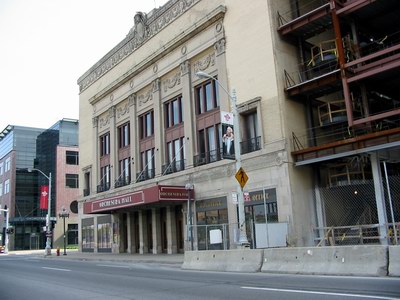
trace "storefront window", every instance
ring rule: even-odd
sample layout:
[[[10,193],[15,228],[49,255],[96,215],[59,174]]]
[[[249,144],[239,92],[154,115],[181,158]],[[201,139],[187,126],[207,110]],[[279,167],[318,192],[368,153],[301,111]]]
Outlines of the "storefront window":
[[[101,224],[98,224],[97,229],[98,244],[98,248],[99,252],[108,251],[108,249],[111,249],[111,228],[112,228],[110,223],[105,223]]]
[[[85,250],[86,249],[94,249],[94,225],[88,225],[82,227],[82,248],[84,252]]]

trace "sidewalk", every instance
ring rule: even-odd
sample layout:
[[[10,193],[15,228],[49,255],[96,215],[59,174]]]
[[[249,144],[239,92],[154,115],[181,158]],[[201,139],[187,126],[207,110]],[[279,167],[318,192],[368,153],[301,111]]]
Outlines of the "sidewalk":
[[[183,264],[184,258],[184,254],[133,254],[123,253],[119,254],[107,253],[98,253],[80,252],[77,250],[66,250],[67,255],[63,255],[63,250],[60,251],[60,256],[56,256],[56,250],[52,249],[52,256],[44,256],[44,250],[34,250],[12,251],[9,252],[8,255],[29,255],[42,256],[48,259],[66,259],[88,261],[112,261],[116,262],[139,263],[149,263],[170,264],[179,266]]]

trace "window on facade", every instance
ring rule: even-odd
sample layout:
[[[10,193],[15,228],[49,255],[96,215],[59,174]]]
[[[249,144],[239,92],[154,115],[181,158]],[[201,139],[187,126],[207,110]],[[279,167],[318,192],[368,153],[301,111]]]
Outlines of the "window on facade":
[[[166,128],[172,127],[183,122],[182,113],[182,98],[183,97],[179,96],[178,97],[173,99],[169,101],[164,104],[165,112],[165,116]]]
[[[166,167],[170,167],[169,173],[170,171],[174,172],[183,170],[185,168],[184,164],[185,158],[185,150],[184,137],[182,137],[169,142],[167,142],[166,152],[167,150],[166,156],[167,154],[167,163]]]
[[[199,151],[203,156],[207,162],[212,162],[220,159],[220,156],[222,147],[222,143],[221,139],[222,133],[221,124],[216,124],[216,125],[203,129],[198,132],[198,139]]]
[[[243,116],[245,128],[244,133],[244,138],[241,144],[241,149],[243,154],[255,151],[261,149],[261,142],[260,137],[258,133],[257,112],[256,111],[243,115]]]
[[[110,153],[110,135],[108,132],[100,137],[100,157],[111,154]]]
[[[73,188],[78,188],[79,186],[79,175],[77,174],[66,174],[66,187]]]
[[[70,245],[78,245],[78,224],[68,224],[68,231],[67,244]]]
[[[131,171],[130,164],[131,158],[129,157],[119,161],[119,175],[118,180],[126,184],[128,184],[130,181],[131,175]]]
[[[142,173],[144,177],[144,179],[153,178],[154,178],[155,174],[155,165],[154,152],[154,148],[141,152],[141,168],[143,172]]]
[[[119,148],[123,148],[129,145],[130,143],[130,124],[129,122],[127,123],[122,125],[118,127],[118,146]]]
[[[66,164],[73,165],[79,165],[79,152],[75,151],[66,151]]]
[[[140,139],[143,139],[152,136],[154,133],[154,113],[155,112],[151,111],[144,114],[139,117]]]
[[[5,170],[6,172],[10,170],[11,168],[11,159],[10,157],[6,159],[5,166]]]
[[[94,225],[89,225],[87,226],[82,226],[82,248],[85,249],[93,249],[94,247]]]
[[[4,194],[8,194],[10,191],[10,182],[8,178],[4,183]]]
[[[4,162],[0,163],[0,175],[3,175],[4,171],[4,163],[2,163]]]
[[[100,173],[101,179],[100,183],[102,187],[103,186],[104,189],[107,190],[109,189],[111,174],[111,170],[110,165],[106,165],[106,166],[100,168]]]
[[[0,196],[4,195],[3,194],[3,183],[0,183]]]
[[[111,239],[112,233],[111,235],[112,228],[110,223],[106,223],[102,224],[98,224],[97,227],[98,248],[103,249],[107,248],[111,248]]]
[[[196,110],[198,115],[214,109],[220,106],[220,102],[218,94],[218,85],[214,80],[210,80],[203,83],[195,88]]]

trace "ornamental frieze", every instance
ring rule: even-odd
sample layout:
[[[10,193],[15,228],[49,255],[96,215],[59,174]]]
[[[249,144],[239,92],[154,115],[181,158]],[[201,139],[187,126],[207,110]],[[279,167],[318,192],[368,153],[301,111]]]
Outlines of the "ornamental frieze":
[[[137,49],[148,40],[184,13],[201,0],[171,0],[162,7],[154,10],[148,15],[142,12],[136,13],[134,17],[134,26],[123,40],[116,46],[102,59],[97,63],[78,80],[79,87],[81,92],[90,86],[94,82]]]
[[[164,80],[163,81],[164,92],[167,92],[169,88],[170,89],[171,89],[178,85],[180,85],[181,81],[181,72],[178,72],[173,76]]]
[[[129,103],[128,101],[123,105],[118,106],[117,111],[117,117],[118,119],[122,117],[126,114],[129,113]]]
[[[193,64],[194,69],[194,73],[196,73],[199,71],[203,71],[210,67],[215,65],[215,53],[211,53],[197,61]]]

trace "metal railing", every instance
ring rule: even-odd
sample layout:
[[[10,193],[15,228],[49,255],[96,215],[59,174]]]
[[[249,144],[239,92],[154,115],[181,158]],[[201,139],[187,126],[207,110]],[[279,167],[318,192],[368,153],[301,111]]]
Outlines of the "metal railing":
[[[241,153],[244,154],[256,151],[261,149],[261,137],[260,136],[244,141],[241,142]]]
[[[136,182],[139,182],[151,179],[155,177],[155,170],[154,168],[150,169],[147,168],[142,171],[136,174],[137,178]]]
[[[110,183],[103,183],[105,184],[101,184],[97,186],[97,193],[102,193],[100,192],[108,191],[110,188]]]
[[[120,178],[116,181],[115,182],[114,187],[117,188],[125,186],[130,184],[130,180],[131,181],[129,176],[125,177],[122,177]]]
[[[199,166],[211,163],[222,160],[223,156],[223,149],[218,149],[202,153],[193,157],[194,159],[194,166]]]
[[[173,161],[172,163],[169,162],[163,165],[162,168],[162,174],[166,174],[164,175],[171,174],[176,172],[183,171],[185,168],[185,160],[181,160],[177,161]]]

